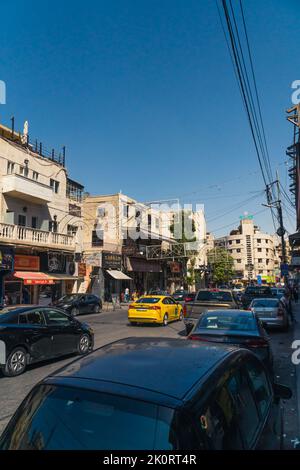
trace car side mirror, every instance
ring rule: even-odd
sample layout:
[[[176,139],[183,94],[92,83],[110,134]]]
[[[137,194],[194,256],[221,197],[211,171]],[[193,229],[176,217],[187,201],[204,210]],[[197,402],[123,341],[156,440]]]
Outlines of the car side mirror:
[[[292,390],[287,386],[280,384],[276,383],[275,382],[273,386],[275,397],[283,399],[288,399],[292,398],[293,394]]]

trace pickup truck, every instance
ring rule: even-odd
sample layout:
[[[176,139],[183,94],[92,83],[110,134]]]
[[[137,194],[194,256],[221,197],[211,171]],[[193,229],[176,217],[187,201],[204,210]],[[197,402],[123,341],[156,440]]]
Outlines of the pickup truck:
[[[204,311],[217,309],[221,310],[228,309],[238,309],[239,305],[233,295],[231,290],[227,290],[223,289],[222,290],[214,289],[202,289],[197,292],[194,302],[185,303],[183,308],[184,314],[184,321],[187,335],[189,334],[199,320],[200,316]]]

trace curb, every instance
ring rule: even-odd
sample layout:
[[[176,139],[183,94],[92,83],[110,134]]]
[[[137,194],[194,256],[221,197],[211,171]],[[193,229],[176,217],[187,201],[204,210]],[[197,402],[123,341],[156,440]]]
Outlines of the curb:
[[[295,365],[296,384],[297,406],[297,411],[298,431],[298,435],[300,438],[300,365]],[[294,331],[293,340],[300,340],[300,303],[296,304],[293,304],[293,308],[295,316],[297,322],[294,326]],[[294,448],[300,448],[299,444]]]

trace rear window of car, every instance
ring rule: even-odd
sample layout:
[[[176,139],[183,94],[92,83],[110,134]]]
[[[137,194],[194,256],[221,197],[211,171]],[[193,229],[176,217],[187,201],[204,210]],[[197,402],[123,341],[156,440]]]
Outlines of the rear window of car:
[[[255,296],[255,295],[259,296],[268,295],[272,295],[272,292],[270,288],[268,287],[259,287],[261,288],[255,287],[247,287],[245,293],[247,295]]]
[[[229,301],[231,302],[233,300],[232,295],[230,292],[222,291],[199,291],[197,296],[197,300],[202,301],[221,301],[219,302],[225,301]]]
[[[161,299],[157,297],[149,298],[143,297],[141,298],[135,302],[138,303],[144,303],[142,304],[146,303],[151,304],[158,303],[160,300]]]
[[[246,312],[236,313],[231,313],[224,311],[226,312],[217,312],[207,313],[202,316],[197,325],[196,329],[210,329],[215,330],[256,331],[257,329],[257,325],[255,320],[252,314]]]
[[[99,450],[103,449],[138,450],[153,450],[158,449],[171,450],[176,448],[176,437],[174,429],[176,418],[174,410],[158,405],[124,397],[75,388],[49,385],[37,386],[18,413],[13,424],[9,427],[1,444],[1,449],[9,449],[16,448],[26,450]]]
[[[274,308],[278,307],[279,303],[279,300],[277,299],[260,299],[256,300],[253,300],[252,303],[252,307],[259,308],[257,307],[266,308]]]

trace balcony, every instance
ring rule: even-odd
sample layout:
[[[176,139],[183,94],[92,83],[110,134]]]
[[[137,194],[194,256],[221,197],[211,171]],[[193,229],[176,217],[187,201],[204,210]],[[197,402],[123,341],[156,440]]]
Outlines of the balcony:
[[[39,182],[18,174],[7,174],[2,179],[3,191],[2,189],[3,194],[4,194],[34,203],[39,204],[47,203],[51,201],[53,197],[53,192],[51,187]]]
[[[58,248],[71,250],[75,249],[76,241],[76,236],[51,232],[34,229],[27,227],[20,226],[2,223],[0,223],[0,242],[4,242],[39,247]]]

